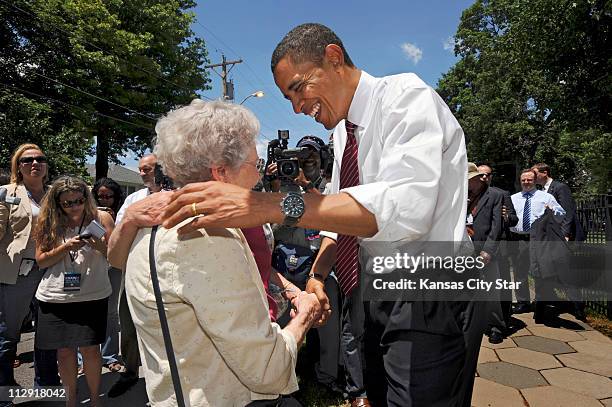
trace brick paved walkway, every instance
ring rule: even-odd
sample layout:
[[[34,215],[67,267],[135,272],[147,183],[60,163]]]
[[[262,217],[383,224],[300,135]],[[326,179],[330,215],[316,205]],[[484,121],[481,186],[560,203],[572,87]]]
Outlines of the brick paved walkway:
[[[564,313],[557,321],[559,327],[550,327],[535,323],[532,313],[513,316],[526,325],[500,344],[494,345],[489,343],[487,337],[483,338],[472,401],[472,405],[478,407],[490,406],[495,407],[563,407],[612,406],[612,340],[569,315]]]

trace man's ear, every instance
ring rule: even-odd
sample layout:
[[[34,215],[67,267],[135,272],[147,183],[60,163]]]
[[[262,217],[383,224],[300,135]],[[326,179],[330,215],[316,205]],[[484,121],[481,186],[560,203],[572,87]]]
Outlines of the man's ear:
[[[227,180],[227,173],[225,167],[219,166],[217,167],[212,167],[211,170],[212,179],[216,181],[226,182]]]
[[[339,45],[333,44],[328,44],[325,49],[325,59],[335,68],[344,65],[344,55],[342,50]]]

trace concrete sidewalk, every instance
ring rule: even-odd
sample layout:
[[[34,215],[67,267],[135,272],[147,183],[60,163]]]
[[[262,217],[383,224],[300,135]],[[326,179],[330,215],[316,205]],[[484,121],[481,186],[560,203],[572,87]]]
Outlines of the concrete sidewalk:
[[[514,316],[523,327],[499,345],[489,344],[487,337],[483,338],[473,396],[472,405],[478,407],[553,407],[612,406],[612,340],[565,313],[557,320],[559,327],[550,327],[535,323],[531,314],[522,314]],[[138,407],[145,406],[147,399],[143,380],[120,398],[109,399],[104,395],[117,379],[118,375],[103,368],[101,390],[104,405],[115,407]],[[23,335],[18,350],[24,363],[15,371],[16,379],[22,386],[30,387],[33,381],[33,365],[32,361],[33,333]],[[88,391],[84,375],[79,380],[79,401],[81,405],[88,405]],[[30,401],[17,404],[21,407],[31,407],[35,406],[50,407],[63,406],[63,403],[53,402]]]
[[[562,314],[556,321],[556,328],[534,323],[533,313],[514,315],[525,326],[500,344],[494,345],[489,343],[487,337],[483,338],[472,401],[472,405],[478,407],[492,406],[497,407],[553,407],[612,406],[612,340],[579,321],[569,314]]]

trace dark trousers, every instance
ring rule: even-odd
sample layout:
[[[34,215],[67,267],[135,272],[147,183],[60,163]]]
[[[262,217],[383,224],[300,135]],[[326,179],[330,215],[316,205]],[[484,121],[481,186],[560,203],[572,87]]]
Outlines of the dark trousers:
[[[410,302],[403,301],[389,302],[373,302],[366,302],[365,360],[368,397],[373,406],[430,407],[469,406],[482,330],[483,315],[477,315],[477,307],[471,306],[469,302],[430,301]]]
[[[138,346],[136,330],[131,316],[126,296],[125,290],[124,289],[120,297],[119,310],[119,315],[121,331],[120,339],[121,350],[123,361],[126,369],[124,375],[130,378],[134,377],[138,377],[138,372],[140,364],[140,358]]]
[[[350,397],[364,397],[367,395],[364,377],[364,335],[365,311],[360,288],[356,286],[349,295],[343,297],[342,308],[341,349],[344,366],[346,382],[346,390]]]
[[[502,240],[501,245],[501,254],[497,261],[499,273],[500,278],[507,281],[511,281],[510,264],[507,246],[506,247],[507,242]],[[511,315],[512,293],[504,291],[501,296],[500,301],[501,310],[504,323],[505,327],[509,327]]]
[[[518,249],[513,253],[512,258],[514,277],[514,282],[521,282],[519,290],[515,290],[515,295],[518,302],[530,302],[529,282],[528,278],[531,266],[529,238],[529,234],[513,234],[513,238],[518,241]]]
[[[20,339],[22,325],[30,310],[30,305],[35,294],[43,272],[36,267],[26,276],[18,276],[16,284],[0,284],[0,386],[9,386],[14,384],[13,363],[16,357],[18,343]],[[41,386],[60,385],[60,380],[58,375],[56,350],[41,350],[34,348],[35,383]]]

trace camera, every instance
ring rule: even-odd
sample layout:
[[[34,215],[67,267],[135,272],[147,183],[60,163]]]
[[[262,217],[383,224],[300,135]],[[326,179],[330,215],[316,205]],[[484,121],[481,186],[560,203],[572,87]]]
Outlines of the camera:
[[[271,164],[275,162],[277,165],[278,177],[281,181],[281,184],[293,184],[294,179],[299,175],[300,167],[299,160],[307,158],[310,154],[310,150],[306,147],[291,149],[288,148],[289,130],[278,130],[278,139],[270,141],[268,145],[266,168]]]
[[[7,196],[7,189],[3,187],[0,187],[0,203],[5,203],[9,205],[14,205],[18,206],[20,203],[21,199],[17,197],[13,196]]]
[[[154,170],[154,181],[155,185],[159,186],[163,190],[174,190],[174,184],[172,179],[163,173],[162,168],[160,164],[156,164]]]

